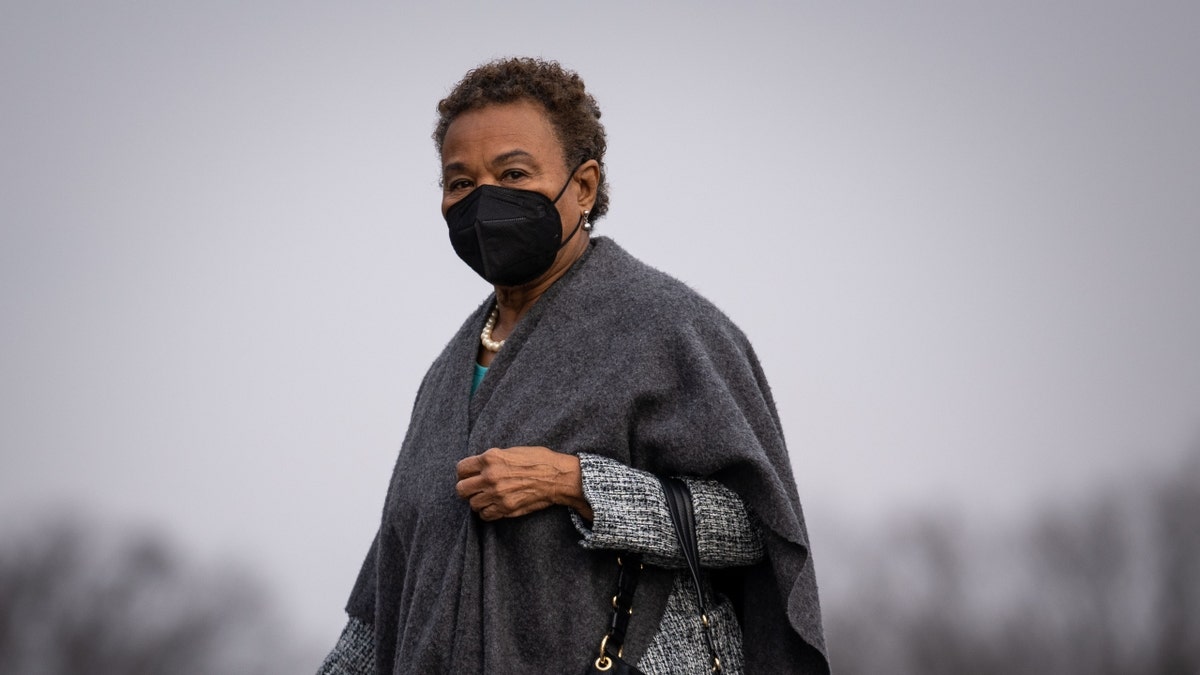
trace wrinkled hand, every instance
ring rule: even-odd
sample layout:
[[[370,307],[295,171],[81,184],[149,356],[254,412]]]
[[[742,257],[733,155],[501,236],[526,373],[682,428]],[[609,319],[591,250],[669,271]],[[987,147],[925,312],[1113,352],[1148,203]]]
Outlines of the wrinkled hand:
[[[579,461],[576,456],[557,452],[541,446],[519,446],[510,448],[492,448],[481,454],[465,458],[457,464],[457,493],[485,521],[522,516],[556,504],[572,507],[588,520],[592,518],[592,511],[583,494]]]

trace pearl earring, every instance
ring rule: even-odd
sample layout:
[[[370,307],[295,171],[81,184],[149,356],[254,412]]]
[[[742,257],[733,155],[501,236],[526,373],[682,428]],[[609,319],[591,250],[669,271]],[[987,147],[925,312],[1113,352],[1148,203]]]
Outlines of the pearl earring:
[[[585,210],[582,215],[584,222],[582,226],[585,232],[591,232],[595,225],[588,221],[588,217],[590,212],[591,211]]]

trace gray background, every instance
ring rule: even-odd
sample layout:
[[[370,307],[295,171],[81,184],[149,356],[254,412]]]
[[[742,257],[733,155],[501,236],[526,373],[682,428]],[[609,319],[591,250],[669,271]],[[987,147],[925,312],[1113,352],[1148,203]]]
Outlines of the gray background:
[[[613,209],[596,229],[715,300],[752,337],[774,388],[816,548],[819,579],[841,585],[838,539],[907,512],[954,511],[972,528],[989,528],[1152,471],[1168,471],[1200,441],[1200,83],[1199,6],[1192,3],[922,3],[908,8],[895,3],[584,3],[561,0],[493,5],[293,2],[12,3],[0,7],[0,527],[76,510],[101,523],[161,530],[196,559],[236,562],[262,574],[290,622],[322,650],[344,622],[341,608],[371,536],[419,377],[487,287],[453,256],[439,212],[438,163],[430,138],[436,102],[468,68],[492,57],[518,54],[554,58],[582,74],[605,112]]]

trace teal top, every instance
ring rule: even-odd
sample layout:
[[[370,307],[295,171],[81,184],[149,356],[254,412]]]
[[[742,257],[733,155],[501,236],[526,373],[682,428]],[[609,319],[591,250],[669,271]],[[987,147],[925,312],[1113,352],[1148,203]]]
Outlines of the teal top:
[[[476,362],[471,391],[471,395],[473,396],[487,372],[488,368],[477,363]]]

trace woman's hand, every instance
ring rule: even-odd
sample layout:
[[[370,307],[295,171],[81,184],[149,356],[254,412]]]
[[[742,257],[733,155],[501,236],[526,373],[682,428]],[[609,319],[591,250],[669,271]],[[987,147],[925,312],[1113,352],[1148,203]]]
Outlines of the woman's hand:
[[[510,448],[492,448],[481,454],[463,459],[457,465],[457,493],[485,521],[522,516],[558,503],[573,508],[589,521],[593,513],[583,494],[579,460],[576,456],[557,452],[541,446],[519,446]]]

